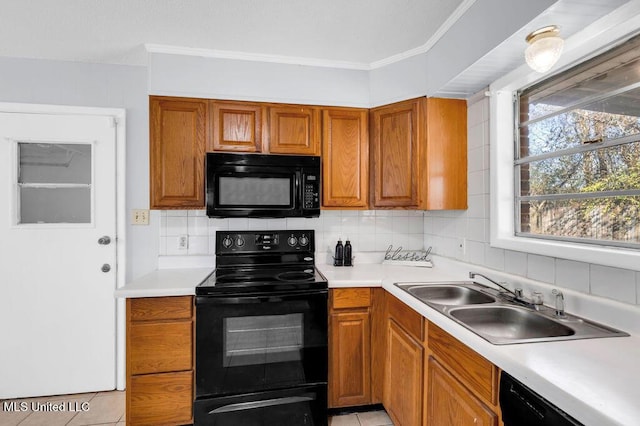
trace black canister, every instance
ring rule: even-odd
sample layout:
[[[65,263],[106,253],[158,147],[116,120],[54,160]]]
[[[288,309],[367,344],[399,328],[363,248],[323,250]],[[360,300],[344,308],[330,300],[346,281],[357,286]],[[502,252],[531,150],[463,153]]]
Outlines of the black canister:
[[[343,262],[344,266],[352,266],[352,246],[349,240],[347,239],[344,246],[344,251]]]
[[[337,243],[335,248],[334,261],[334,266],[343,266],[344,252],[344,248],[341,239],[339,239]]]

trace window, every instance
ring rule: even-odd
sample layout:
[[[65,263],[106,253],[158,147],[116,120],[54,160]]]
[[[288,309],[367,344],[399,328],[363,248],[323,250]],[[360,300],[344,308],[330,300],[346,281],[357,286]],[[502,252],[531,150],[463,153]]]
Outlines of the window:
[[[516,146],[513,165],[514,171],[515,235],[591,244],[640,248],[640,35],[611,50],[559,74],[518,92],[516,98]]]
[[[57,224],[61,223],[84,224],[91,223],[91,144],[18,142],[18,162],[19,166],[17,170],[18,206],[17,210],[18,224]]]

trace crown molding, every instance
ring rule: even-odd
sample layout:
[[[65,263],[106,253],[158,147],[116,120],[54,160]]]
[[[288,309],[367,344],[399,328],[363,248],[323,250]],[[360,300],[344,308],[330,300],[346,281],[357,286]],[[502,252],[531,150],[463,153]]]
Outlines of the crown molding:
[[[369,64],[369,69],[377,69],[400,61],[414,56],[428,52],[446,33],[468,10],[477,0],[464,0],[456,9],[429,39],[426,43],[418,47],[389,57],[381,60],[375,61]]]
[[[238,60],[273,63],[322,67],[346,69],[359,70],[370,70],[369,64],[355,62],[326,60],[313,58],[251,53],[235,51],[230,51],[200,48],[193,48],[177,46],[154,44],[145,44],[145,48],[148,53],[154,53],[178,55]]]
[[[154,53],[224,59],[286,64],[367,71],[383,67],[426,52],[434,46],[442,37],[466,12],[477,0],[464,0],[430,38],[426,43],[416,48],[370,63],[328,60],[313,58],[278,55],[262,54],[201,48],[194,48],[148,43],[143,45],[148,53]]]

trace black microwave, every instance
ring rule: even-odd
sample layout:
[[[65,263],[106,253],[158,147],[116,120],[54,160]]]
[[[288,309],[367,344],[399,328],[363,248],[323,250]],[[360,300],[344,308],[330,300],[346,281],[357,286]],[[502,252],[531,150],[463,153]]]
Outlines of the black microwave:
[[[295,217],[318,217],[320,213],[321,159],[317,156],[213,153],[206,153],[206,216],[219,218],[230,217],[272,218]]]

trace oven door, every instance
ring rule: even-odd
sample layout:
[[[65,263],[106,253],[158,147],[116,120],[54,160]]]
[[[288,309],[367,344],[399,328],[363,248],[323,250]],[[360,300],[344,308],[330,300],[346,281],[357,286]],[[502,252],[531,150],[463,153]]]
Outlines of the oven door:
[[[196,397],[220,396],[287,388],[296,386],[327,383],[327,289],[299,293],[273,294],[265,296],[197,296],[196,301]]]

